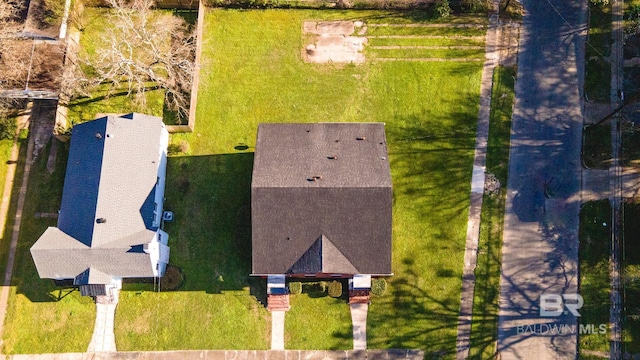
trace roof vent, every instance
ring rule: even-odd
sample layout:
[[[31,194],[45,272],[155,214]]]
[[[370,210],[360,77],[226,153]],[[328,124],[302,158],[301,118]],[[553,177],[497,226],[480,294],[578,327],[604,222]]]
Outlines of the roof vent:
[[[112,136],[114,135],[110,134],[105,135],[108,137],[106,138],[109,138],[114,137]]]
[[[97,220],[96,218],[96,223],[100,224],[102,223],[106,223],[106,218],[98,218]]]
[[[311,177],[306,179],[308,180],[306,181],[312,182],[316,181],[316,178],[315,177]]]
[[[97,139],[102,139],[102,135],[100,133],[96,133],[95,136]]]
[[[360,136],[356,137],[356,141],[357,140],[359,141],[366,140],[366,137],[364,136]]]
[[[327,159],[333,160],[337,160],[338,158],[338,156],[336,155],[331,155],[333,156],[328,156]]]
[[[312,177],[317,180],[320,180],[324,177],[320,176],[317,175]]]

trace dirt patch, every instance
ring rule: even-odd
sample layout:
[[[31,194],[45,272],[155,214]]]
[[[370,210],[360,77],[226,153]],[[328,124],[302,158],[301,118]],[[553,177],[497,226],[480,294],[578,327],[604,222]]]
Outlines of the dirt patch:
[[[0,74],[3,78],[4,82],[3,86],[7,89],[21,89],[58,91],[60,87],[60,80],[62,76],[62,67],[64,56],[64,46],[60,43],[36,40],[15,39],[7,42],[7,47],[11,49],[11,52],[4,54],[8,57],[0,62]]]
[[[303,33],[310,40],[305,47],[303,53],[306,61],[314,63],[362,63],[366,60],[363,52],[364,46],[367,42],[367,38],[363,36],[352,36],[357,30],[359,35],[363,35],[367,32],[363,22],[359,21],[328,21],[318,22],[308,21],[303,23]]]
[[[185,278],[182,270],[178,267],[172,265],[168,265],[164,275],[161,279],[161,291],[170,291],[177,290],[183,285]]]
[[[66,312],[60,311],[56,311],[52,309],[46,313],[45,311],[39,320],[41,324],[42,328],[49,332],[54,332],[64,328],[70,315]]]
[[[61,20],[60,16],[64,8],[64,1],[56,2],[51,2],[48,7],[44,0],[31,0],[28,7],[24,30],[28,33],[53,38],[57,37],[59,35]]]
[[[147,310],[143,313],[137,316],[134,321],[129,323],[125,325],[131,332],[138,334],[144,334],[150,332],[150,326],[151,312]]]

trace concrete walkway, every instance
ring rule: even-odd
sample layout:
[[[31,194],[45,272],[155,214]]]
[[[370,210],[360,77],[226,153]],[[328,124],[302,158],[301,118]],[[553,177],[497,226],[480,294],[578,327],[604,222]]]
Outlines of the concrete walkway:
[[[584,202],[601,200],[610,198],[609,174],[609,170],[597,169],[584,169],[582,176],[582,201]]]
[[[271,311],[272,322],[271,345],[271,350],[284,350],[284,331],[285,317],[286,311]]]
[[[368,304],[359,303],[350,304],[350,311],[352,320],[353,336],[353,350],[365,350],[367,347],[367,337],[366,328],[367,324]]]
[[[114,330],[114,326],[115,312],[117,304],[113,303],[106,304],[102,303],[96,303],[96,320],[93,335],[87,351],[90,352],[115,352],[116,348]]]
[[[499,55],[497,46],[499,34],[498,1],[493,1],[490,22],[486,37],[486,58],[482,73],[480,95],[480,103],[471,186],[471,200],[468,219],[462,283],[460,311],[458,321],[456,345],[457,351],[457,359],[466,359],[469,355],[471,327],[475,281],[475,270],[477,262],[477,254],[480,225],[480,219],[484,193],[486,153],[489,127],[493,71],[498,62]]]

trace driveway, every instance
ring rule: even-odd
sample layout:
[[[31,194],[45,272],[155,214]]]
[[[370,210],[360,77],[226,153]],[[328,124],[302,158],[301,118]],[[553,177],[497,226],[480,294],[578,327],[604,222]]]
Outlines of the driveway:
[[[542,294],[558,294],[577,293],[578,279],[578,237],[581,167],[580,162],[581,132],[583,121],[582,92],[587,11],[587,0],[522,0],[526,13],[522,26],[515,105],[512,124],[511,149],[508,180],[500,293],[498,348],[502,359],[572,359],[576,357],[577,339],[575,332],[576,318],[569,313],[554,317],[540,317],[539,312],[539,299]]]

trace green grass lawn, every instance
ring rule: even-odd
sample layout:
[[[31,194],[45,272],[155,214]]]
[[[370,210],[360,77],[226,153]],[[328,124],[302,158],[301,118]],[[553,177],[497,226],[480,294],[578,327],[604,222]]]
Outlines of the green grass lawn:
[[[609,169],[611,161],[611,126],[608,122],[603,124],[587,126],[584,130],[583,137],[583,165],[589,169]]]
[[[486,168],[488,173],[494,174],[502,186],[499,193],[491,195],[484,194],[481,218],[477,260],[471,338],[470,358],[477,359],[483,359],[492,358],[495,354],[498,329],[498,304],[501,263],[502,235],[504,227],[504,212],[508,171],[509,151],[511,120],[515,95],[514,89],[516,73],[516,69],[511,67],[498,67],[494,70],[489,134],[487,148]]]
[[[285,329],[287,335],[285,339],[285,349],[348,349],[353,347],[351,321],[349,307],[345,305],[345,298],[337,299],[328,296],[326,291],[322,291],[316,286],[304,285],[303,294],[291,295],[291,310],[286,314]]]
[[[599,102],[609,102],[610,93],[611,65],[608,60],[612,39],[611,35],[612,25],[611,4],[603,5],[594,5],[589,1],[590,17],[588,35],[588,42],[586,48],[586,63],[585,94],[589,100]]]
[[[14,177],[14,186],[12,190],[6,222],[4,225],[4,232],[0,234],[0,269],[6,269],[7,258],[15,215],[15,211],[17,200],[17,193],[16,184],[20,184],[22,179],[23,167],[24,161],[19,161],[16,165],[16,171]],[[0,186],[3,192],[8,170],[8,163],[11,158],[11,153],[13,144],[13,140],[6,139],[0,141]],[[20,152],[20,159],[24,159],[26,152],[26,136],[28,132],[26,130],[21,132],[18,141],[18,148]]]
[[[638,219],[640,216],[640,204],[636,203],[628,203],[624,205],[624,232],[622,266],[622,283],[624,288],[623,293],[623,309],[622,313],[623,329],[623,351],[633,354],[640,353],[640,226]]]
[[[474,38],[463,39],[453,38],[430,38],[408,37],[401,38],[369,38],[367,43],[371,46],[479,46],[484,48],[484,39]]]
[[[407,27],[369,26],[366,35],[371,36],[440,36],[465,37],[485,37],[486,29],[482,27]]]
[[[597,326],[601,324],[608,324],[610,307],[609,294],[610,289],[609,266],[611,231],[609,226],[603,226],[603,223],[609,223],[611,218],[611,207],[608,200],[603,200],[585,203],[582,207],[580,215],[580,247],[579,251],[580,265],[580,292],[584,300],[584,305],[580,310],[580,324],[593,324]],[[599,351],[608,352],[609,348],[608,334],[581,334],[579,338],[581,350]]]
[[[368,53],[378,58],[445,58],[443,59],[452,58],[465,58],[483,60],[485,55],[485,51],[483,47],[482,49],[469,49],[471,50],[463,49],[375,49],[368,51]]]
[[[29,251],[31,246],[48,226],[54,226],[57,221],[50,219],[35,219],[34,214],[38,212],[56,212],[59,206],[67,154],[66,148],[62,145],[58,152],[58,163],[54,172],[50,175],[46,169],[47,155],[39,157],[32,167],[23,213],[21,230],[16,255],[14,272],[3,336],[4,343],[3,354],[85,351],[91,336],[95,315],[95,306],[90,298],[81,297],[78,291],[55,287],[52,281],[39,279]],[[19,177],[14,188],[13,197],[17,200],[17,189],[21,181]],[[27,154],[23,153],[21,159]],[[17,165],[21,168],[24,164]]]
[[[267,349],[270,343],[270,316],[264,307],[265,280],[250,279],[251,265],[250,185],[257,124],[263,122],[385,122],[394,190],[393,277],[389,278],[386,294],[373,300],[368,317],[369,348],[425,348],[429,357],[454,355],[473,155],[478,108],[481,62],[368,62],[362,65],[316,65],[303,62],[300,55],[305,44],[301,31],[303,21],[323,19],[362,19],[373,22],[407,23],[420,20],[417,13],[298,10],[209,10],[206,19],[196,128],[194,133],[171,135],[172,156],[169,160],[166,208],[175,212],[175,221],[165,227],[170,236],[171,264],[180,268],[186,278],[180,290],[155,292],[153,285],[126,283],[116,315],[116,339],[119,350],[214,349]],[[8,353],[86,350],[93,326],[93,304],[74,293],[57,302],[51,299],[52,284],[38,279],[27,249],[52,221],[32,220],[28,214],[59,206],[61,179],[40,173],[30,189],[20,252],[20,263],[9,321],[13,329],[4,333]],[[304,294],[292,297],[292,310],[286,315],[286,347],[348,349],[352,347],[349,311],[346,301]],[[38,321],[70,309],[76,309],[65,320],[65,331],[42,330]],[[465,17],[463,22],[487,22],[480,17]],[[235,150],[238,145],[248,146],[247,150]],[[317,323],[317,332],[309,324]]]
[[[203,59],[208,68],[202,71],[196,133],[173,136],[173,144],[188,140],[190,154],[229,159],[228,167],[242,159],[241,151],[233,150],[236,145],[247,145],[249,153],[254,149],[257,124],[261,122],[378,121],[386,122],[394,190],[394,276],[389,279],[389,291],[383,296],[375,299],[370,309],[368,328],[370,348],[422,348],[433,354],[452,354],[454,350],[472,159],[478,104],[481,63],[439,63],[419,62],[367,63],[361,66],[305,64],[300,57],[304,44],[300,29],[304,19],[375,19],[380,22],[395,22],[399,19],[375,17],[376,12],[269,11],[214,10],[207,13]],[[312,314],[333,313],[333,301],[295,300],[286,327],[288,344],[297,344],[309,335],[307,329],[296,324],[306,314],[310,314],[304,323],[316,321]],[[230,218],[224,222],[214,220],[213,234],[225,232],[224,238],[234,236],[234,214],[249,206],[249,183],[217,197],[213,206],[219,209],[221,204]],[[341,333],[319,332],[313,342],[327,348],[349,348],[351,343],[343,338],[351,329],[349,318],[343,316]],[[226,177],[249,181],[251,165],[249,156],[247,168],[226,169]],[[211,181],[210,185],[218,191],[226,191],[228,186]],[[237,278],[249,272],[247,259],[245,272],[239,272]],[[343,303],[343,314],[349,308]]]

